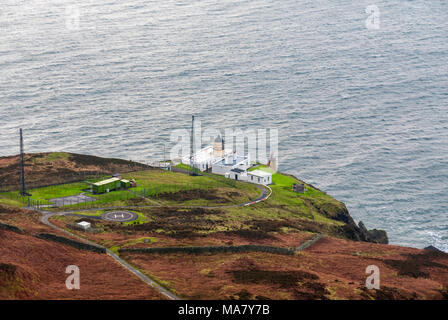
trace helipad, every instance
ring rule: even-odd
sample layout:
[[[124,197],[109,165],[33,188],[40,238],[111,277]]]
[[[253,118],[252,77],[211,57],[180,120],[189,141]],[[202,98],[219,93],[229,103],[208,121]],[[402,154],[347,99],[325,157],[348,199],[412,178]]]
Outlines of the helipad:
[[[136,213],[127,211],[110,211],[112,212],[107,212],[102,214],[101,217],[102,219],[107,221],[122,222],[127,222],[135,220],[139,217]]]

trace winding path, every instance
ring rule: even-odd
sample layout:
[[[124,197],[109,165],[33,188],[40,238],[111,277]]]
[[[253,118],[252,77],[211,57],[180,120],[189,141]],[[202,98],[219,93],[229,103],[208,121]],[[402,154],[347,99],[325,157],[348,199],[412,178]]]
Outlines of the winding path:
[[[126,269],[131,272],[143,281],[155,289],[168,298],[174,300],[181,300],[176,295],[160,285],[122,259],[112,251],[91,241],[74,234],[53,224],[49,220],[49,218],[56,215],[74,215],[73,212],[90,211],[93,209],[82,209],[84,210],[79,210],[60,212],[52,212],[41,210],[35,210],[41,214],[40,221],[50,227],[58,230],[85,243],[97,246],[106,249],[106,253]],[[259,185],[257,183],[256,187],[261,191],[261,195],[254,200],[239,204],[219,206],[169,206],[169,207],[192,208],[202,208],[206,209],[227,208],[247,206],[255,204],[268,199],[272,195],[272,190],[269,186]],[[98,210],[118,209],[133,208],[138,208],[159,207],[162,205],[154,205],[152,206],[142,206],[138,207],[134,206],[109,207],[101,208],[94,208]],[[76,215],[76,216],[92,218],[101,218],[96,216]]]

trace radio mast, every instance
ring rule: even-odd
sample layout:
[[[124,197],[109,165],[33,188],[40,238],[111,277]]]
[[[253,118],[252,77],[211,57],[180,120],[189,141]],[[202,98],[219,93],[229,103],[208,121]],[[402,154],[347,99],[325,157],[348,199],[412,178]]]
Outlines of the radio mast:
[[[27,196],[25,178],[25,169],[24,158],[24,154],[23,137],[22,128],[20,128],[20,194],[23,196]]]
[[[190,175],[194,175],[194,115],[192,115],[191,135],[190,138],[190,164],[191,170]]]

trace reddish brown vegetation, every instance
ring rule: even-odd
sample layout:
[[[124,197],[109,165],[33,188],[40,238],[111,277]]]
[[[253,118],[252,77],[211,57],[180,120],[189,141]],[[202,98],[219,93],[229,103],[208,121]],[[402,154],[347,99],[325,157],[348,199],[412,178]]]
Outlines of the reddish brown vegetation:
[[[177,254],[165,255],[123,254],[125,258],[145,271],[166,281],[184,297],[202,299],[238,299],[242,297],[253,299],[263,298],[278,299],[446,299],[448,284],[448,255],[441,253],[435,253],[424,250],[387,245],[350,241],[326,237],[299,255],[287,256],[263,253],[196,255]],[[377,265],[380,269],[381,286],[379,290],[369,290],[365,288],[366,275],[365,270],[368,265]],[[414,273],[403,275],[403,265],[389,262],[402,260]],[[414,278],[420,271],[428,276]],[[412,266],[407,264],[411,260]]]
[[[232,231],[220,231],[208,234],[200,234],[196,232],[198,227],[202,227],[202,218],[198,218],[212,210],[198,209],[194,209],[180,212],[173,208],[164,208],[159,211],[161,215],[165,215],[168,219],[163,221],[157,220],[141,225],[132,225],[128,226],[112,222],[94,219],[80,219],[76,217],[66,216],[60,219],[51,218],[51,222],[61,227],[66,227],[68,225],[81,220],[92,221],[92,226],[102,228],[107,231],[99,234],[79,232],[80,235],[86,236],[93,241],[99,243],[109,246],[113,245],[123,245],[135,239],[146,237],[152,237],[158,240],[150,243],[138,242],[126,247],[131,248],[178,246],[207,246],[240,245],[252,244],[276,246],[281,247],[295,247],[299,245],[304,241],[309,239],[312,235],[308,233],[294,233],[282,234],[268,233],[261,231],[244,229]],[[183,214],[186,214],[185,220],[189,224],[176,226],[173,221],[179,221],[176,217]],[[182,233],[175,234],[166,232],[161,232],[157,228],[169,231],[175,230]],[[215,214],[219,214],[219,211],[213,210]],[[190,236],[187,236],[187,231],[190,231]],[[195,225],[195,221],[197,221],[199,226]],[[188,219],[189,214],[191,219]]]
[[[398,275],[403,276],[407,276],[415,278],[429,278],[429,273],[421,270],[423,268],[429,268],[433,267],[448,270],[448,265],[436,262],[438,259],[447,261],[448,255],[442,252],[434,251],[424,251],[426,252],[415,254],[408,254],[404,255],[406,259],[404,260],[394,260],[390,259],[384,260],[384,264],[385,263],[394,268],[398,271]]]
[[[369,300],[414,300],[419,298],[415,292],[410,293],[405,291],[401,291],[398,289],[385,286],[381,286],[380,289],[372,289],[370,290],[365,287],[360,287],[361,295],[362,299]]]
[[[184,297],[202,299],[401,299],[448,299],[448,254],[438,252],[325,237],[297,256],[285,256],[263,253],[198,255],[173,254],[167,255],[122,254],[126,259],[152,276],[157,277]],[[9,236],[0,239],[3,246],[0,262],[17,268],[2,267],[2,281],[15,290],[8,292],[8,297],[33,298],[97,298],[144,297],[125,284],[135,278],[104,255],[80,251],[73,248],[10,232],[2,231]],[[180,238],[145,230],[141,230],[110,222],[91,220],[98,226],[107,227],[110,232],[98,234],[83,234],[98,243],[105,242],[122,245],[140,237],[155,237],[158,241],[148,243],[138,242],[127,247],[218,245],[231,244],[235,245],[252,243],[290,247],[298,245],[313,235],[306,233],[295,233],[285,234],[272,231],[268,233],[269,238],[260,237],[259,231],[278,230],[280,224],[269,222],[264,224],[254,220],[254,225],[261,226],[262,230],[250,230],[246,232],[217,232],[204,237]],[[89,284],[95,287],[90,293],[80,292],[78,296],[72,296],[73,292],[67,293],[62,281],[62,288],[56,286],[66,275],[49,271],[68,263],[72,257],[86,269],[92,277],[99,277],[103,283],[89,279]],[[0,213],[0,221],[18,226],[27,232],[56,232],[38,223],[38,214],[23,209],[14,209],[14,214]],[[365,267],[374,264],[381,269],[381,290],[365,290]],[[184,217],[194,228],[194,221],[203,220],[207,213],[196,209],[185,213]],[[176,209],[160,209],[159,214],[170,221],[176,221],[178,214]],[[64,220],[51,219],[55,223],[63,227],[68,221],[80,219],[75,217],[63,217]],[[48,277],[48,286],[32,285],[41,282]],[[59,278],[50,278],[48,273],[57,274]],[[10,279],[23,279],[13,283]],[[35,290],[40,294],[36,297]],[[161,224],[164,229],[168,226]],[[102,275],[95,273],[101,271]]]
[[[242,258],[233,263],[233,268],[225,272],[232,275],[235,282],[246,284],[266,284],[273,288],[292,289],[293,295],[295,299],[327,299],[326,295],[330,293],[325,289],[325,284],[318,282],[319,278],[316,274],[299,270],[264,270],[257,266],[255,261],[246,258]]]
[[[203,216],[209,214],[218,215],[222,212],[218,210],[208,210],[200,208],[183,209],[175,208],[162,207],[155,209],[144,209],[139,211],[152,213],[153,220],[147,223],[136,225],[132,225],[124,226],[116,224],[107,225],[110,230],[118,231],[120,230],[133,232],[155,232],[158,230],[163,230],[162,233],[170,237],[179,239],[199,237],[203,236],[203,233],[209,232],[215,228],[216,224],[216,220],[212,220]]]
[[[23,235],[8,231],[0,230],[0,238],[2,245],[0,249],[0,299],[157,299],[161,298],[159,294],[115,262],[109,256],[80,250],[64,245],[39,239],[29,235]],[[81,290],[68,290],[65,285],[66,276],[65,270],[68,265],[76,265],[80,268]]]
[[[74,154],[58,157],[52,157],[50,153],[41,153],[37,154],[25,154],[25,173],[28,187],[33,187],[44,186],[83,180],[89,176],[98,174],[102,175],[107,174],[120,173],[138,170],[148,167],[144,165],[119,159],[109,159],[86,155]],[[11,156],[9,157],[0,157],[0,185],[1,189],[17,190],[19,186],[20,170],[20,161],[19,156]]]
[[[0,222],[16,226],[29,233],[36,233],[45,232],[49,230],[45,225],[39,223],[39,218],[40,216],[37,212],[21,208],[12,207],[4,206],[0,204]]]

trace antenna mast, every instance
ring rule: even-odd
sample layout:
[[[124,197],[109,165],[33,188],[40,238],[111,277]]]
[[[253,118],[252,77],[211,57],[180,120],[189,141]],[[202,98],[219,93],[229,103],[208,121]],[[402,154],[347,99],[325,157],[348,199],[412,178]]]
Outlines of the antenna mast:
[[[26,196],[27,194],[26,190],[25,177],[24,158],[24,154],[23,137],[22,128],[20,128],[20,193],[22,196]]]
[[[191,135],[190,138],[190,161],[191,173],[189,174],[193,175],[194,173],[194,115],[192,115]]]

